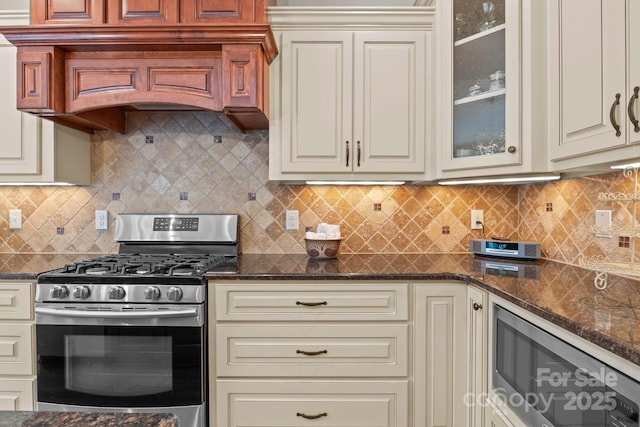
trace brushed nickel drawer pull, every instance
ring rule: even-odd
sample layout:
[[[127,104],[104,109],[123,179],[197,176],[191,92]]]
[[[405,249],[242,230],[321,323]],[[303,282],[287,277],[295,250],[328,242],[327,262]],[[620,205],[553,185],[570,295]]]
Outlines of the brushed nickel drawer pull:
[[[316,306],[327,305],[327,303],[326,301],[318,302],[310,302],[296,301],[296,305],[300,305],[310,307]]]
[[[621,136],[620,125],[616,123],[615,112],[617,107],[620,103],[620,93],[619,93],[615,95],[615,100],[611,107],[610,112],[610,120],[612,125],[616,132],[617,137]]]
[[[634,89],[634,92],[631,97],[628,106],[628,115],[631,122],[634,126],[634,132],[640,132],[640,128],[639,121],[635,116],[634,110],[634,106],[639,96],[640,87],[636,86]]]
[[[296,416],[311,420],[317,419],[328,416],[328,415],[326,412],[320,413],[316,415],[307,415],[303,413],[298,412],[297,414],[296,412]]]
[[[325,350],[316,351],[312,351],[296,350],[297,355],[298,354],[302,354],[308,356],[315,356],[328,353],[328,352],[325,348]]]
[[[476,311],[478,311],[482,309],[483,308],[482,304],[477,303],[473,303],[473,309]]]

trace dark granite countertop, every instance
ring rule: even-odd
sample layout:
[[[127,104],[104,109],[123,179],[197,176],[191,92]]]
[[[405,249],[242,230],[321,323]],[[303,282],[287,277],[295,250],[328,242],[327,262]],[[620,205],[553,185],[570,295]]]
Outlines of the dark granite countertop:
[[[179,427],[177,416],[170,414],[116,413],[61,412],[0,411],[0,427],[59,427],[63,426],[68,427]]]
[[[485,289],[559,326],[640,366],[640,281],[610,275],[606,290],[597,290],[594,285],[595,272],[583,268],[547,260],[527,261],[519,262],[495,258],[476,257],[469,254],[447,254],[405,255],[401,254],[359,255],[342,254],[337,259],[322,261],[311,259],[305,255],[240,255],[237,274],[207,274],[209,280],[299,280],[303,281],[328,280],[460,280],[469,282]],[[491,268],[492,264],[504,264],[521,265],[522,274],[502,268]]]
[[[458,280],[470,282],[536,314],[640,366],[640,281],[609,275],[609,286],[604,290],[597,290],[593,283],[595,273],[583,268],[547,260],[517,262],[509,260],[481,258],[468,254],[380,254],[376,255],[342,254],[336,259],[324,261],[314,260],[303,254],[287,255],[268,254],[262,255],[247,254],[240,256],[237,274],[209,273],[207,277],[214,280],[362,280]],[[0,280],[35,280],[38,273],[58,268],[70,263],[102,255],[94,254],[0,254]],[[526,266],[524,275],[502,269],[486,270],[486,262],[518,264]]]

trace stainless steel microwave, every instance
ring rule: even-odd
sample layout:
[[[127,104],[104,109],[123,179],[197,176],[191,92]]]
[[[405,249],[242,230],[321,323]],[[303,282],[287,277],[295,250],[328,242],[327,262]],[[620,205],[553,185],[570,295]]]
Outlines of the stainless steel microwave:
[[[491,399],[517,416],[524,425],[534,427],[638,427],[640,408],[640,383],[638,379],[626,374],[579,348],[558,337],[556,332],[540,327],[540,322],[532,322],[516,314],[517,308],[506,306],[493,302],[491,313],[491,358],[490,389]]]

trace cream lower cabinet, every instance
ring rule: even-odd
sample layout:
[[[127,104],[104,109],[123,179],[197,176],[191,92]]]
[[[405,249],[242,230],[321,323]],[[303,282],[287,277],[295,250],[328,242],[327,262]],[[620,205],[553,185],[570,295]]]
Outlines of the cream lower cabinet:
[[[210,371],[210,425],[220,427],[275,427],[286,426],[385,427],[432,426],[481,427],[483,414],[473,404],[465,405],[465,395],[483,392],[486,386],[483,374],[475,370],[485,368],[484,311],[473,304],[484,305],[485,293],[460,282],[363,282],[359,281],[265,282],[223,281],[209,284],[210,320]]]
[[[16,48],[0,35],[0,93],[5,94],[0,101],[0,127],[2,131],[2,142],[0,146],[0,183],[49,183],[61,182],[85,185],[90,184],[90,138],[88,134],[38,118],[34,115],[18,111],[16,105]],[[0,11],[0,25],[20,25],[29,23],[29,10],[25,11]]]
[[[9,281],[0,281],[0,410],[14,411],[19,410],[33,410],[35,401],[35,365],[33,308],[34,286],[33,282]]]
[[[425,179],[427,159],[426,152],[431,130],[432,29],[434,13],[432,8],[341,8],[337,10],[306,8],[270,8],[270,20],[281,52],[271,65],[271,95],[269,179],[283,181],[316,180]]]
[[[437,427],[461,427],[482,426],[482,418],[478,418],[477,409],[472,404],[474,392],[470,387],[481,388],[481,381],[477,381],[475,368],[480,366],[475,359],[478,337],[473,336],[469,331],[479,329],[480,324],[473,324],[472,320],[478,321],[471,313],[470,303],[477,295],[468,295],[468,285],[460,282],[448,283],[421,283],[415,285],[414,314],[415,312],[414,343],[414,391],[414,426]]]
[[[210,302],[214,300],[211,316],[215,321],[210,340],[215,343],[215,359],[210,361],[211,425],[221,427],[335,426],[404,427],[409,426],[409,283],[316,282],[287,282],[248,282],[216,283],[209,287]]]

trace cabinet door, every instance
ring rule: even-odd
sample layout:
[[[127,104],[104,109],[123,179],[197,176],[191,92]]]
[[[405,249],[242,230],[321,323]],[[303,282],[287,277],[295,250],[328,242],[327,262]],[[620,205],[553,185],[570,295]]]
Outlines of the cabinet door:
[[[550,69],[558,72],[550,77],[550,156],[553,161],[625,145],[627,128],[626,120],[628,92],[626,87],[625,0],[557,0],[550,3]],[[553,102],[557,97],[557,104]]]
[[[416,426],[435,427],[468,427],[469,412],[465,400],[467,378],[467,285],[458,283],[415,285],[415,312],[414,373],[415,391],[414,418]]]
[[[629,121],[637,120],[628,124],[628,142],[631,144],[640,143],[640,122],[636,121],[640,119],[640,97],[636,97],[640,91],[640,25],[637,24],[640,22],[640,0],[628,0],[627,7],[627,20],[628,24],[627,29],[628,34],[627,38],[628,44],[628,68],[627,97],[629,97],[628,114]]]
[[[425,172],[426,118],[426,82],[428,77],[426,58],[430,57],[427,40],[430,35],[423,31],[388,31],[384,32],[355,32],[354,55],[354,97],[353,106],[354,138],[353,167],[355,172]]]
[[[352,32],[298,31],[287,31],[282,33],[281,54],[281,95],[282,149],[281,168],[282,172],[349,172],[353,169],[350,157],[355,145],[352,139]]]
[[[0,93],[6,94],[0,103],[0,122],[2,126],[3,141],[0,145],[0,174],[36,174],[40,172],[40,142],[37,130],[41,120],[34,115],[23,113],[17,110],[15,92],[16,94],[16,48],[0,34]]]
[[[215,384],[219,396],[213,405],[218,427],[296,427],[311,426],[334,427],[409,427],[408,408],[408,393],[406,381],[311,381],[307,380],[293,381],[284,380],[272,381],[219,381]]]
[[[35,380],[29,379],[0,378],[0,411],[29,411],[34,409],[35,384]]]
[[[451,80],[445,79],[441,82],[442,110],[438,113],[441,118],[441,170],[446,171],[461,169],[479,169],[500,166],[520,165],[523,160],[521,130],[521,30],[520,26],[521,8],[520,0],[499,0],[485,3],[456,0],[442,3],[441,71],[443,76],[452,76]]]
[[[487,316],[485,307],[487,307],[487,293],[470,285],[467,290],[468,336],[468,359],[469,373],[467,389],[469,393],[467,401],[469,413],[469,427],[482,427],[483,425],[485,403],[482,399],[486,396],[487,388],[487,371],[488,367],[487,354]]]
[[[133,25],[156,24],[178,24],[178,12],[179,6],[177,0],[106,0],[107,4],[107,23],[117,25]]]
[[[33,325],[29,324],[3,324],[0,328],[0,375],[34,375],[33,363],[34,359],[33,350]]]
[[[181,23],[189,24],[198,23],[209,23],[213,24],[226,23],[254,22],[254,9],[253,0],[182,0],[181,5]],[[261,12],[256,9],[256,13]]]
[[[46,24],[61,25],[98,25],[104,23],[104,8],[105,0],[30,0],[31,24],[34,25]]]

